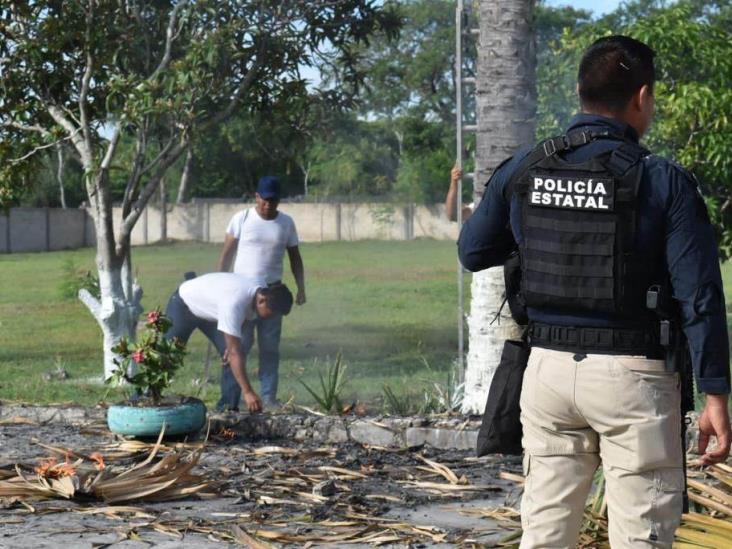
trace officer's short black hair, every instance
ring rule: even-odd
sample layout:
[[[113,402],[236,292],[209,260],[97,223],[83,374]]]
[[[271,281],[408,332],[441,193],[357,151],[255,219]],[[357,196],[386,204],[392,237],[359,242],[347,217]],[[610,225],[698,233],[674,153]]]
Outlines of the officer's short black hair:
[[[287,286],[281,283],[277,283],[264,288],[260,288],[259,291],[266,297],[268,306],[277,314],[288,315],[291,310],[293,303],[293,295]]]
[[[632,96],[644,85],[648,85],[652,93],[655,80],[654,52],[648,45],[627,36],[615,35],[598,39],[584,52],[579,66],[578,83],[580,102],[583,110],[607,110],[611,112],[620,112],[624,110]]]

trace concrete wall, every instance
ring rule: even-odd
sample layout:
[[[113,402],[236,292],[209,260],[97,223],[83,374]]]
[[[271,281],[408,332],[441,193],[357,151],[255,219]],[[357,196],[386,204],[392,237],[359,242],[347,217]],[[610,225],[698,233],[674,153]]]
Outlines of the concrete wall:
[[[0,253],[44,251],[79,248],[94,242],[94,233],[91,218],[85,210],[46,208],[13,208],[5,215],[0,215]]]
[[[407,240],[417,238],[456,240],[458,232],[457,226],[445,218],[443,205],[419,206],[411,204],[363,203],[358,204],[306,203],[282,203],[279,209],[294,218],[301,242],[314,242],[373,239],[384,240]],[[86,210],[43,208],[14,208],[6,215],[0,215],[0,253],[58,250],[93,245],[95,241],[94,222]],[[191,204],[168,206],[166,213],[168,239],[187,241],[223,242],[227,225],[234,214],[253,205],[231,202],[195,201]],[[142,214],[132,232],[132,245],[152,244],[161,240],[161,209],[150,205]],[[115,227],[121,220],[121,208],[114,208]]]
[[[87,240],[88,229],[87,224],[92,225],[93,232],[93,222],[85,210],[66,210],[53,208],[47,210],[49,213],[49,246],[51,250],[57,250],[69,248],[79,248],[85,246],[89,242],[93,242],[93,240]]]

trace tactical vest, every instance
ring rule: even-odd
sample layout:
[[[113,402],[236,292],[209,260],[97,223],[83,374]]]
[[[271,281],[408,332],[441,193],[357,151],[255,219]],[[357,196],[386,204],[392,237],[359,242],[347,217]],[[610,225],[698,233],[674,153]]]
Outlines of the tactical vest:
[[[519,248],[522,274],[521,291],[527,307],[577,314],[598,312],[636,320],[649,316],[645,306],[645,293],[653,281],[653,267],[634,247],[639,184],[643,173],[643,158],[650,153],[640,146],[608,131],[577,130],[566,135],[544,141],[527,156],[509,182],[506,192],[518,195],[520,201],[522,242]],[[619,147],[580,163],[570,163],[558,154],[602,138],[619,139],[623,141]]]

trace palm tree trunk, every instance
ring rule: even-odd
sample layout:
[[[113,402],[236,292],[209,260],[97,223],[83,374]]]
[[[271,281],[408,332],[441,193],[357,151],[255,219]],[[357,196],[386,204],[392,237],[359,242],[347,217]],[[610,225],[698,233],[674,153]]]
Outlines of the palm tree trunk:
[[[535,70],[536,60],[532,20],[534,0],[480,0],[479,5],[479,22],[480,26],[476,83],[476,113],[478,129],[476,139],[476,176],[474,180],[474,194],[476,202],[482,197],[484,185],[498,164],[511,155],[521,146],[531,144],[534,139],[536,105]],[[502,266],[474,274],[471,289],[471,309],[468,319],[469,338],[463,411],[467,413],[481,413],[494,372],[498,364],[504,339],[519,336],[518,327],[513,323],[507,307],[498,315],[505,293]]]

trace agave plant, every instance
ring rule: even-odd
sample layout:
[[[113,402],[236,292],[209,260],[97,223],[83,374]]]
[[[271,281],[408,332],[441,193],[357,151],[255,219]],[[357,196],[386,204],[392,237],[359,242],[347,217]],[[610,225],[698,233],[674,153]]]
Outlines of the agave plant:
[[[342,390],[347,381],[346,374],[346,366],[342,361],[342,354],[339,352],[336,356],[335,361],[328,365],[325,377],[319,371],[320,390],[312,388],[303,381],[299,380],[300,382],[316,401],[321,410],[326,413],[340,413],[343,408],[341,398]]]

